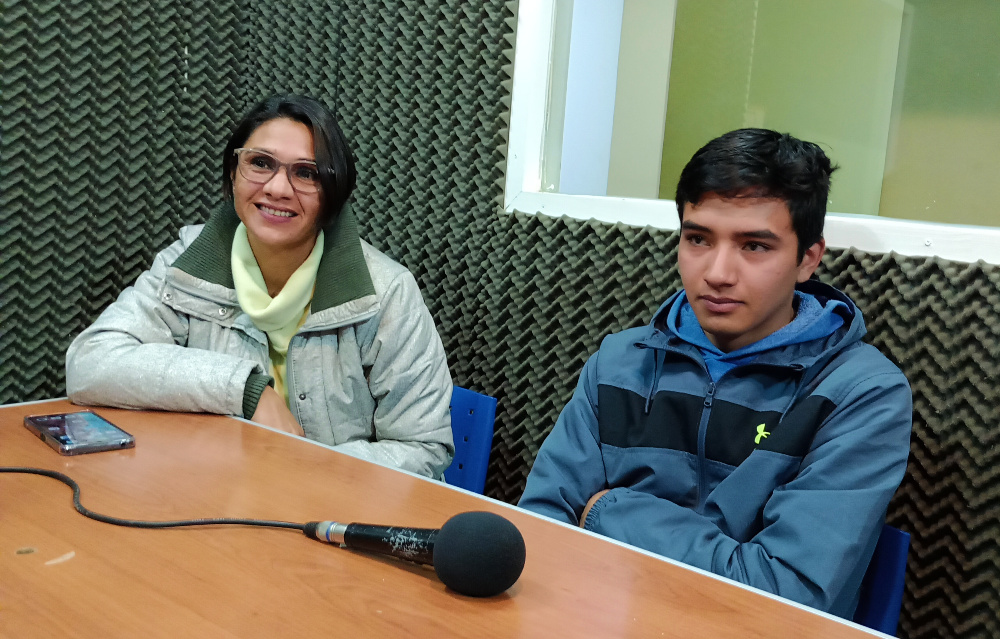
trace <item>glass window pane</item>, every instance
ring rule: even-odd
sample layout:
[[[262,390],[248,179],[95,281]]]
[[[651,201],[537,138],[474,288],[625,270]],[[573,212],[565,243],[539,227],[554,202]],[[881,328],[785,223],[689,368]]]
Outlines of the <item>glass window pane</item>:
[[[828,211],[1000,227],[1000,217],[992,211],[1000,197],[1000,21],[999,0],[669,0],[558,0],[542,188],[563,193],[672,199],[680,170],[702,144],[729,130],[751,126],[777,129],[820,144],[841,168],[835,175]],[[599,50],[609,59],[604,63],[572,61]],[[577,111],[591,116],[585,125],[570,126]],[[614,103],[613,115],[597,107]],[[584,82],[571,82],[574,67]]]
[[[994,226],[1000,226],[996,203],[1000,200],[1000,37],[1000,3],[995,0],[912,0],[907,2],[900,48],[900,63],[879,215],[899,218]]]
[[[877,214],[888,137],[903,8],[903,3],[878,0],[761,0],[752,3],[739,0],[679,0],[670,90],[668,96],[660,195],[668,198],[684,164],[701,144],[726,131],[742,127],[762,127],[783,131],[820,144],[841,169],[834,177],[829,206],[830,211]]]

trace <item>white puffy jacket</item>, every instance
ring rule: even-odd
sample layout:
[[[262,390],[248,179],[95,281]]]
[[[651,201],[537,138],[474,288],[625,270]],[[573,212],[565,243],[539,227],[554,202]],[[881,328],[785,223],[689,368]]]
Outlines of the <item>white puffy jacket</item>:
[[[454,453],[449,410],[452,385],[442,344],[411,272],[359,239],[354,215],[347,204],[325,233],[326,239],[309,316],[288,345],[286,383],[291,411],[308,437],[357,457],[439,479]],[[242,416],[244,392],[250,373],[266,374],[269,368],[268,338],[240,308],[232,282],[230,259],[232,238],[239,221],[231,206],[224,206],[206,224],[182,228],[179,240],[157,255],[152,266],[73,341],[67,353],[67,390],[74,403]]]

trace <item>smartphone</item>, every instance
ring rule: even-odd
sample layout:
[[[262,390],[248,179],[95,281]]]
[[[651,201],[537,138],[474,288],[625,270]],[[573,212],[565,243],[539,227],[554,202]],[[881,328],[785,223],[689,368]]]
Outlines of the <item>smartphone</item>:
[[[133,436],[91,411],[82,411],[72,413],[26,416],[24,420],[25,427],[36,434],[51,447],[63,455],[74,455],[135,447]]]

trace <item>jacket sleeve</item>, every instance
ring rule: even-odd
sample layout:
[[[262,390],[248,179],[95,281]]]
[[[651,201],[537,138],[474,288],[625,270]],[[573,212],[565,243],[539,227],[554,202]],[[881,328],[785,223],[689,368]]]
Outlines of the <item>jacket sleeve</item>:
[[[78,404],[111,406],[125,408],[215,413],[242,416],[243,394],[251,372],[266,373],[255,362],[227,354],[187,347],[189,319],[160,301],[167,267],[184,250],[180,240],[156,256],[152,267],[140,276],[134,285],[125,289],[94,323],[73,340],[66,355],[66,382],[69,399]]]
[[[912,414],[912,397],[906,379],[898,372],[878,374],[855,383],[818,431],[794,479],[774,490],[763,509],[763,527],[756,536],[742,544],[730,537],[714,523],[697,512],[664,499],[622,487],[612,489],[593,506],[584,525],[588,529],[714,573],[835,614],[852,605],[840,599],[857,595],[844,587],[856,588],[881,528],[888,503],[902,480],[908,456]]]
[[[383,297],[375,335],[363,358],[368,372],[368,385],[376,404],[373,418],[375,441],[357,440],[337,445],[336,449],[359,458],[439,479],[453,458],[454,450],[449,406],[453,387],[442,343],[413,276],[406,270],[393,279]]]
[[[576,525],[588,500],[599,491],[608,487],[600,448],[597,415],[597,389],[596,376],[598,353],[591,357],[585,365],[573,396],[560,415],[552,431],[543,442],[529,474],[524,492],[518,504],[522,508],[568,523]]]

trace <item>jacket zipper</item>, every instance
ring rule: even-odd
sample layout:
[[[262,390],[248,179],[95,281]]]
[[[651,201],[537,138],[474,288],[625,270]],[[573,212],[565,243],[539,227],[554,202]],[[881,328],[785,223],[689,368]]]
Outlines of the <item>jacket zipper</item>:
[[[705,488],[706,484],[706,452],[707,426],[710,418],[715,392],[717,387],[715,382],[710,382],[703,403],[703,409],[699,425],[698,436],[698,481],[697,500],[699,513],[703,508],[707,497]]]
[[[706,489],[707,482],[706,473],[707,451],[706,453],[707,429],[711,414],[718,383],[710,381],[703,402],[703,409],[699,423],[698,436],[698,482],[696,500],[699,512],[703,510],[707,498]],[[707,374],[707,367],[704,362],[699,362],[696,358],[672,348],[663,348],[646,344],[642,342],[635,342],[634,347],[641,349],[649,349],[653,351],[654,359],[654,374],[651,388],[647,396],[646,407],[646,415],[649,412],[653,395],[657,386],[660,366],[659,361],[656,357],[657,351],[661,351],[664,362],[669,351],[698,363]],[[798,388],[801,384],[801,374],[805,367],[800,364],[749,364],[738,367],[740,368],[761,366],[762,367],[790,370],[800,375],[795,392],[789,405],[784,409],[783,414],[788,410],[798,396]],[[732,371],[727,371],[722,377],[727,375]]]
[[[296,333],[290,340],[285,359],[285,387],[289,409],[295,419],[301,426],[302,422],[299,408],[302,401],[298,399],[297,392],[294,387],[292,359],[293,351],[293,347],[297,340],[300,334]]]
[[[661,360],[666,358],[666,352],[662,353],[662,359],[659,350],[654,348],[653,351],[654,367],[652,381],[647,396],[645,406],[645,414],[650,415],[651,406],[656,389],[659,375]]]

